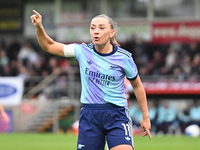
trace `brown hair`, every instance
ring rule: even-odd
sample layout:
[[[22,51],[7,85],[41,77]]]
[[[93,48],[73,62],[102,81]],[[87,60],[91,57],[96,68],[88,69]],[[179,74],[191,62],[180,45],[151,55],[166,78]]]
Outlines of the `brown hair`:
[[[111,26],[111,29],[115,30],[115,33],[117,33],[117,31],[118,27],[116,22],[114,21],[113,20],[113,19],[108,16],[104,14],[100,14],[102,15],[98,15],[93,18],[95,18],[102,17],[108,19]],[[121,45],[117,42],[116,38],[116,34],[110,39],[110,43],[115,45],[119,46]]]

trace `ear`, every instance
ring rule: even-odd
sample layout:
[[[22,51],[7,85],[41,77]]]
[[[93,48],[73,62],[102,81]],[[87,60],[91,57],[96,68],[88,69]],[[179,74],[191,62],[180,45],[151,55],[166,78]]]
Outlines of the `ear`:
[[[112,29],[110,33],[110,38],[114,37],[115,33],[115,30]]]

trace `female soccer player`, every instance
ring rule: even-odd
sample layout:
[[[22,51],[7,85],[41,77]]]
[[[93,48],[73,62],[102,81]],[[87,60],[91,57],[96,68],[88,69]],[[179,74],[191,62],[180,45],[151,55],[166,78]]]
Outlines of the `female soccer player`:
[[[141,134],[144,136],[148,135],[151,140],[150,128],[151,127],[147,105],[146,94],[140,79],[137,68],[129,52],[119,47],[119,44],[117,43],[115,34],[116,28],[116,23],[109,17],[105,15],[99,15],[93,18],[90,25],[90,32],[92,43],[88,45],[86,44],[71,44],[67,45],[56,42],[47,35],[42,25],[42,16],[33,9],[34,15],[31,16],[32,22],[36,29],[37,38],[40,45],[44,50],[52,54],[65,57],[74,57],[78,60],[80,68],[81,80],[82,85],[81,102],[83,104],[83,108],[80,113],[79,124],[79,132],[77,146],[77,150],[104,150],[105,143],[105,139],[110,150],[130,150],[134,149],[132,134],[132,125],[127,106],[127,100],[124,91],[124,78],[125,76],[130,80],[141,109],[143,114],[143,118],[141,122]]]

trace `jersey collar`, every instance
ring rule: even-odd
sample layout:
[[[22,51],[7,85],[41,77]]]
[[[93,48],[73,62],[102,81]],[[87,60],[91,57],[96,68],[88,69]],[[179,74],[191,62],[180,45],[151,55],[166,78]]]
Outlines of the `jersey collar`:
[[[93,48],[94,52],[101,56],[109,56],[113,54],[117,51],[117,46],[113,44],[112,43],[113,47],[113,51],[112,51],[109,53],[101,53],[96,50],[94,45],[93,43]]]

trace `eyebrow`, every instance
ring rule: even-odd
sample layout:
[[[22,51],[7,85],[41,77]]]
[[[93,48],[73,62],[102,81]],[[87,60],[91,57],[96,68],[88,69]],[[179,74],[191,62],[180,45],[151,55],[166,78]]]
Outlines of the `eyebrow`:
[[[99,26],[105,26],[105,24],[99,24]],[[95,24],[91,24],[91,26],[97,26]]]

